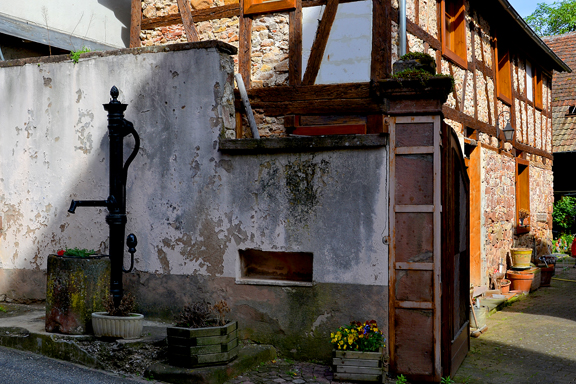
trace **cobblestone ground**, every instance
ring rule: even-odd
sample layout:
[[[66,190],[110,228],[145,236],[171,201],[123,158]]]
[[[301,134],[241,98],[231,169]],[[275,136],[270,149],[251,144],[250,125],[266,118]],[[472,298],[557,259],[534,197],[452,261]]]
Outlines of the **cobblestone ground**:
[[[289,359],[278,359],[265,364],[261,364],[257,369],[228,381],[224,384],[273,384],[277,383],[294,384],[321,383],[325,384],[329,383],[348,384],[352,384],[348,382],[333,381],[333,375],[330,367],[325,365],[301,362],[295,362]],[[386,383],[394,383],[393,379],[392,381],[386,381]]]
[[[576,270],[572,264],[563,266],[559,263],[555,278],[574,281],[552,280],[551,287],[544,287],[490,317],[487,322],[488,330],[478,338],[471,338],[471,350],[454,378],[454,383],[463,384],[490,384],[494,383],[533,384],[553,384],[576,383]],[[308,363],[296,362],[286,359],[277,359],[276,361],[263,364],[256,369],[226,382],[226,384],[257,384],[292,383],[296,384],[317,383],[334,383],[330,366]],[[388,378],[386,383],[396,383]]]
[[[478,338],[471,338],[471,349],[455,378],[456,383],[479,384],[503,383],[526,384],[551,384],[576,383],[576,269],[571,265],[563,267],[558,263],[555,278],[564,279],[573,281],[552,280],[551,287],[542,287],[525,299],[515,303],[490,317],[487,322],[488,330]]]

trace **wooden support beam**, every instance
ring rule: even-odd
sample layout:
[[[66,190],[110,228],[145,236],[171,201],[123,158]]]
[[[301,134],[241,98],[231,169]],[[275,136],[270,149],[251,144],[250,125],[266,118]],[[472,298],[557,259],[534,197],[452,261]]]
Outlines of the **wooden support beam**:
[[[188,42],[195,42],[199,41],[198,33],[197,33],[192,14],[190,3],[188,0],[177,0],[184,27],[186,32]]]
[[[496,128],[493,126],[477,120],[459,111],[445,105],[441,108],[445,118],[461,123],[471,128],[490,135],[496,138]],[[515,141],[512,146],[518,150],[552,160],[554,156],[550,153],[540,149]],[[505,152],[501,153],[505,155]]]
[[[239,41],[238,64],[238,72],[242,75],[246,89],[251,89],[251,69],[252,65],[251,61],[252,19],[250,16],[245,16],[243,12],[243,0],[241,0],[241,13],[239,23]]]
[[[289,85],[293,86],[297,86],[301,84],[302,74],[302,0],[296,0],[296,9],[289,13]]]
[[[392,39],[391,34],[391,19],[387,16],[392,8],[391,5],[391,0],[373,0],[373,12],[372,45],[371,70],[371,81],[377,81],[388,77],[391,72],[391,43]]]
[[[218,7],[196,10],[191,12],[193,18],[195,22],[207,21],[224,18],[230,18],[240,16],[240,4],[231,4]],[[182,20],[180,13],[152,18],[146,18],[142,20],[142,29],[147,30],[170,25],[180,24]]]
[[[302,84],[305,85],[313,85],[315,81],[320,68],[321,63],[329,37],[330,31],[336,15],[338,7],[338,0],[328,0],[313,43],[310,55]]]
[[[130,37],[130,48],[139,47],[141,46],[140,35],[141,30],[142,14],[142,6],[141,0],[132,0],[131,5],[131,14]]]

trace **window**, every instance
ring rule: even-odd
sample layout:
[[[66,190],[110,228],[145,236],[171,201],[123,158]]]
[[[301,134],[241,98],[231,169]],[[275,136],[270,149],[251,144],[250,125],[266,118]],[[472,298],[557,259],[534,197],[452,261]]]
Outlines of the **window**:
[[[542,72],[540,68],[535,68],[533,80],[534,84],[534,99],[535,107],[539,109],[543,109],[543,99],[542,76]]]
[[[529,175],[529,161],[517,157],[516,162],[516,233],[526,233],[530,231],[530,198]],[[529,217],[524,218],[527,212]]]
[[[534,95],[533,76],[534,78],[533,68],[531,62],[527,60],[526,63],[526,93],[528,100],[533,102],[534,100]]]
[[[464,0],[442,0],[441,6],[442,10],[442,53],[447,57],[463,68],[467,68],[466,28],[465,23],[465,11]]]
[[[240,275],[236,283],[247,284],[274,284],[275,281],[278,285],[300,285],[309,286],[313,281],[313,254],[305,252],[291,252],[265,251],[253,249],[239,250],[240,262]]]
[[[526,60],[526,88],[527,96],[528,100],[534,102],[535,107],[541,109],[543,108],[543,103],[542,94],[543,90],[542,73],[541,69],[534,65],[530,61]]]
[[[296,8],[296,0],[244,0],[244,14],[257,14],[287,10]]]
[[[496,56],[498,61],[497,66],[497,83],[498,97],[503,101],[509,105],[513,104],[512,103],[512,91],[511,72],[510,57],[508,49],[499,39],[496,46]]]

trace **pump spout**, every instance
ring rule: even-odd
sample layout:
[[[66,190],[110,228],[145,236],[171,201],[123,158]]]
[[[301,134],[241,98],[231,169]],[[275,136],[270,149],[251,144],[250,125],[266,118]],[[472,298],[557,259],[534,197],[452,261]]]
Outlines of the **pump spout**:
[[[74,214],[77,207],[81,206],[92,207],[105,207],[110,208],[116,206],[116,200],[113,196],[109,196],[107,200],[72,200],[68,212]]]

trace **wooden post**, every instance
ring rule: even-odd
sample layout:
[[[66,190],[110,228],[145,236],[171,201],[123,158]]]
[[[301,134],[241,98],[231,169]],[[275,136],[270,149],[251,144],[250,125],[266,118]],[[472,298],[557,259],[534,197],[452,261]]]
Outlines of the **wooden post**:
[[[140,35],[141,30],[142,14],[142,5],[141,0],[132,0],[131,7],[131,15],[130,38],[130,48],[139,47],[141,46]]]
[[[195,42],[200,41],[195,27],[190,4],[188,0],[177,0],[184,27],[186,32],[187,37],[187,41],[191,42]]]

